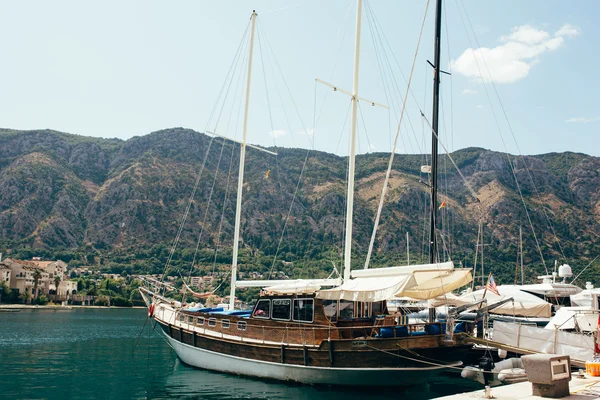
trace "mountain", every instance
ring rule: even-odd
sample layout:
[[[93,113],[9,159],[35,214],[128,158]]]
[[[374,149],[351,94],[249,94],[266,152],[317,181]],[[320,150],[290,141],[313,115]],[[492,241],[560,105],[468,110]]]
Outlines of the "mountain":
[[[0,252],[15,257],[57,257],[76,265],[95,263],[117,271],[160,271],[169,256],[169,248],[178,235],[180,223],[187,209],[188,217],[180,233],[179,246],[173,258],[173,265],[191,265],[197,242],[199,251],[195,259],[206,271],[224,266],[230,261],[239,146],[183,128],[173,128],[126,140],[92,138],[48,130],[22,131],[0,129]],[[440,247],[466,266],[473,266],[479,221],[483,224],[485,264],[505,283],[513,283],[518,231],[522,225],[527,275],[531,278],[545,271],[540,252],[550,270],[555,259],[571,264],[576,273],[600,253],[600,158],[569,152],[520,157],[478,148],[468,148],[451,153],[464,178],[457,172],[446,155],[439,158],[441,200],[447,205],[440,210],[441,232]],[[280,270],[299,277],[329,274],[333,263],[340,269],[344,224],[346,158],[326,153],[299,149],[272,148],[279,156],[273,156],[250,149],[247,156],[243,201],[241,263],[260,271]],[[428,176],[420,172],[425,155],[397,155],[376,241],[373,262],[375,266],[406,263],[406,232],[410,235],[411,262],[427,260],[428,216]],[[354,268],[360,268],[367,250],[389,154],[373,153],[358,156],[355,207]],[[593,279],[599,275],[593,266],[581,277]],[[200,180],[192,202],[187,206],[199,173]]]

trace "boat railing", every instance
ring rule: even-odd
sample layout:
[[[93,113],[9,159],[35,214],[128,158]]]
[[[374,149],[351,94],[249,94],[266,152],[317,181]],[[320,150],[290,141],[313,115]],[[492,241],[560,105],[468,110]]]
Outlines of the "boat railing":
[[[236,319],[218,318],[207,316],[187,316],[177,319],[178,325],[185,329],[208,336],[213,336],[229,340],[267,344],[315,346],[320,345],[324,340],[357,339],[374,339],[404,338],[420,336],[446,335],[446,322],[422,323],[416,323],[384,326],[368,325],[360,325],[340,327],[332,325],[305,325],[277,326],[251,323],[254,322],[244,319]],[[471,323],[463,323],[462,329],[455,330],[457,333],[464,332],[469,333],[472,329]]]

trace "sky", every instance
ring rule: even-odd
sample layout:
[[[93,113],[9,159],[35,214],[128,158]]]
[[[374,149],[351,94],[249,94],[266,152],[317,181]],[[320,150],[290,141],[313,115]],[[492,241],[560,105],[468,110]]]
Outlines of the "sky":
[[[317,77],[349,92],[352,84],[356,7],[354,1],[272,0],[238,1],[115,1],[89,2],[61,0],[0,0],[0,127],[16,129],[50,129],[82,135],[125,139],[172,127],[184,127],[241,139],[250,14],[256,8],[258,18],[253,60],[247,140],[258,145],[312,148],[342,155],[348,154],[350,96],[314,81]],[[600,15],[600,3],[594,0],[572,2],[552,0],[509,0],[499,1],[447,0],[444,6],[441,67],[452,75],[442,75],[441,152],[476,146],[516,154],[536,154],[571,151],[600,156],[600,114],[597,40],[600,28],[593,18]],[[402,153],[428,153],[430,146],[432,71],[426,60],[433,60],[434,3],[429,5],[420,47],[417,43],[427,0],[364,0],[358,96],[391,107],[387,109],[360,101],[358,152],[390,152],[415,52],[419,48],[396,151]]]

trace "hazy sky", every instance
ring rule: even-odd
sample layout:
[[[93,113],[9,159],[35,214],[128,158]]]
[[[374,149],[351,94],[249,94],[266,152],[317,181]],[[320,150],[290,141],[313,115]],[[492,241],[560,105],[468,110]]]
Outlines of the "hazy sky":
[[[113,1],[91,2],[55,0],[28,1],[0,0],[0,127],[19,129],[48,128],[82,135],[125,138],[179,126],[203,131],[216,129],[218,133],[239,138],[241,127],[239,116],[246,60],[234,63],[235,53],[247,27],[252,9],[257,9],[260,41],[255,47],[248,141],[258,144],[307,147],[314,133],[314,148],[345,155],[348,147],[348,96],[314,83],[317,77],[351,90],[355,10],[353,1]],[[600,3],[596,1],[510,0],[496,1],[446,0],[445,9],[442,67],[453,74],[443,76],[442,142],[451,150],[474,146],[515,153],[534,154],[568,150],[600,156],[599,78],[597,73]],[[399,68],[408,77],[425,8],[425,0],[369,0],[364,14],[359,96],[394,106],[390,111],[361,103],[359,151],[388,151],[398,119],[399,99],[390,93],[407,89]],[[428,152],[429,140],[419,109],[430,119],[432,75],[426,60],[433,60],[433,7],[431,3],[416,64],[407,116],[397,151],[404,153]],[[226,103],[209,118],[224,83],[230,87]],[[386,66],[391,63],[398,87],[390,83]],[[238,66],[231,80],[225,80],[232,63]],[[385,36],[373,35],[375,21]],[[392,50],[380,51],[386,40]],[[321,115],[314,130],[314,114]],[[496,89],[503,104],[497,102]]]

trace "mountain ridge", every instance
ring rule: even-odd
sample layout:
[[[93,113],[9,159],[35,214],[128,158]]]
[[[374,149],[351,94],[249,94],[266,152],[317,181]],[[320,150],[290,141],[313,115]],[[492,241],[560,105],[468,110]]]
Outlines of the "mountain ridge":
[[[169,245],[176,236],[198,173],[203,173],[182,234],[181,264],[191,261],[201,231],[198,264],[225,265],[230,256],[239,146],[189,129],[171,128],[126,140],[93,138],[50,130],[20,131],[0,128],[0,251],[15,255],[44,254],[67,257],[74,264],[91,262],[113,267],[156,271],[167,257]],[[476,201],[446,156],[440,155],[440,189],[447,206],[440,211],[442,247],[457,261],[472,266],[479,219],[483,222],[492,261],[485,261],[506,280],[515,264],[517,226],[523,226],[527,260],[531,267],[530,276],[545,271],[534,242],[539,241],[546,260],[557,259],[583,267],[599,253],[600,217],[600,158],[576,152],[550,153],[531,156],[515,156],[473,147],[452,152],[452,156],[476,194]],[[243,204],[241,262],[262,269],[273,269],[273,255],[292,264],[291,271],[300,275],[323,274],[331,269],[331,261],[338,263],[344,223],[346,158],[324,152],[272,147],[280,154],[276,157],[248,150]],[[419,172],[426,156],[397,154],[374,252],[374,265],[400,264],[406,259],[406,231],[410,235],[411,261],[425,260],[426,249],[427,176]],[[353,268],[360,268],[367,248],[389,154],[370,153],[357,156]],[[210,247],[217,245],[224,250],[215,256]],[[278,248],[284,224],[287,233]],[[527,228],[531,219],[536,236]],[[594,267],[588,277],[598,275]]]

